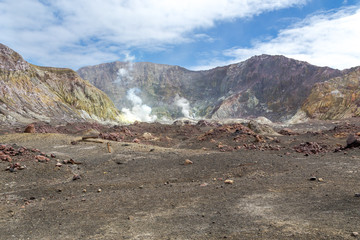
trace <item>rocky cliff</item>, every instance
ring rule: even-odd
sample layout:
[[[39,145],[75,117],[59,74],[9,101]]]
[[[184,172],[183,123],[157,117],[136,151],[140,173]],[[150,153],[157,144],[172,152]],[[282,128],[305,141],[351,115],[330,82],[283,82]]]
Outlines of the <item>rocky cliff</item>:
[[[336,77],[324,82],[315,84],[309,96],[304,103],[301,110],[305,112],[309,117],[326,120],[327,119],[340,119],[360,116],[360,66],[352,69],[346,70],[346,74],[344,76]]]
[[[122,120],[122,117],[112,102],[103,92],[96,88],[88,82],[79,77],[77,73],[69,69],[65,69],[36,66],[28,63],[16,52],[4,45],[0,44],[0,121],[2,124],[23,123],[33,122],[38,120],[57,123],[63,122],[82,121],[118,122]]]
[[[88,80],[97,87],[104,91],[114,102],[119,109],[131,106],[131,101],[126,97],[129,89],[138,88],[137,95],[152,108],[154,114],[171,118],[180,117],[185,114],[184,107],[188,107],[189,116],[213,118],[242,118],[264,116],[274,121],[280,121],[289,119],[300,109],[304,101],[309,95],[314,84],[320,82],[343,75],[341,71],[325,67],[317,67],[304,62],[280,56],[261,55],[253,57],[243,62],[205,71],[190,71],[181,67],[148,63],[133,63],[115,62],[86,67],[78,70],[79,75]],[[179,99],[184,101],[179,103]]]

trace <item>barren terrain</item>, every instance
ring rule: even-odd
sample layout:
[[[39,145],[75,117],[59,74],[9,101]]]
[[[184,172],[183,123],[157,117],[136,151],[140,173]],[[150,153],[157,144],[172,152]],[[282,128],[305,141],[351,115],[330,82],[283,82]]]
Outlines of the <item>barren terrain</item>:
[[[283,135],[267,134],[256,128],[248,129],[245,124],[221,124],[202,121],[194,125],[177,123],[173,125],[138,123],[128,126],[107,127],[96,124],[72,124],[61,126],[52,126],[42,123],[35,123],[36,133],[23,133],[25,126],[0,128],[0,203],[0,239],[208,239],[356,239],[360,228],[360,148],[344,148],[349,134],[360,134],[360,120],[355,118],[341,121],[325,122],[312,122],[299,125],[273,127]]]

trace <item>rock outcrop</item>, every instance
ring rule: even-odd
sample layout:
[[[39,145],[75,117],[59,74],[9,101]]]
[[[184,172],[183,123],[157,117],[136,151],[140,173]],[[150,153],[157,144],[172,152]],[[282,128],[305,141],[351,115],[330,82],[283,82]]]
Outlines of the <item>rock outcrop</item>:
[[[340,119],[360,116],[360,67],[356,67],[345,71],[347,73],[343,76],[337,77],[321,83],[316,84],[312,90],[311,93],[302,106],[302,110],[311,118],[321,119],[325,120],[330,119]]]
[[[76,72],[70,69],[65,69],[46,67],[40,67],[28,63],[16,52],[4,45],[0,44],[0,120],[1,124],[28,123],[35,121],[42,121],[58,123],[64,122],[83,121],[117,122],[122,121],[122,116],[116,108],[111,100],[100,90],[78,76]]]
[[[115,62],[86,67],[79,69],[78,73],[97,87],[104,91],[114,102],[118,108],[128,107],[132,104],[126,99],[126,92],[132,88],[140,89],[139,96],[153,109],[153,113],[160,117],[165,116],[169,118],[183,117],[181,105],[176,103],[179,98],[186,98],[189,102],[189,111],[191,116],[219,119],[228,118],[243,118],[263,116],[273,121],[282,121],[287,120],[294,116],[310,93],[314,84],[320,82],[343,75],[341,71],[325,67],[319,67],[300,61],[280,56],[261,55],[253,57],[243,62],[205,71],[192,71],[176,66],[163,65],[151,63],[133,63]]]

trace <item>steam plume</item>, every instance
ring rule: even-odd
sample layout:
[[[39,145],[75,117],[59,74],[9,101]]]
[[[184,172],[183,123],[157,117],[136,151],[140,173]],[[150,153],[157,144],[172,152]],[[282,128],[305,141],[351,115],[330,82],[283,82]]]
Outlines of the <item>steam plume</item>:
[[[120,68],[117,73],[117,78],[115,81],[115,83],[123,83],[127,81],[125,80],[133,80],[133,78],[131,74],[133,72],[133,68],[135,59],[135,56],[129,54],[131,53],[128,52],[124,53],[125,57],[125,59],[124,57],[125,67]]]
[[[128,121],[132,122],[136,121],[147,122],[154,122],[157,118],[157,116],[151,114],[152,108],[147,105],[143,104],[143,103],[142,99],[136,94],[141,92],[141,90],[137,88],[132,88],[127,91],[127,95],[126,97],[132,104],[133,105],[131,109],[127,108],[122,108],[121,112],[122,111],[125,115],[125,117]]]
[[[175,99],[175,105],[181,108],[181,111],[184,116],[184,117],[189,118],[193,118],[190,115],[190,104],[188,100],[182,97],[180,97],[177,95]]]

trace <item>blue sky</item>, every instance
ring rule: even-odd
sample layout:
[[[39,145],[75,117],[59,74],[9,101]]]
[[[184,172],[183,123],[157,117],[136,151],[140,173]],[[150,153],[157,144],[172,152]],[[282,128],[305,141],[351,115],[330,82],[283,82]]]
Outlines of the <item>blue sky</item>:
[[[279,54],[318,65],[342,69],[360,65],[360,0],[203,0],[51,0],[0,0],[0,42],[20,53],[27,61],[39,65],[71,68],[75,70],[83,66],[115,61],[150,62],[182,66],[194,70],[206,69],[242,61],[254,55],[265,54]]]

